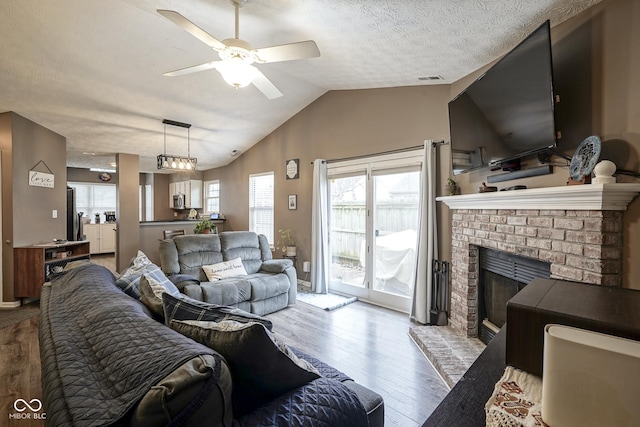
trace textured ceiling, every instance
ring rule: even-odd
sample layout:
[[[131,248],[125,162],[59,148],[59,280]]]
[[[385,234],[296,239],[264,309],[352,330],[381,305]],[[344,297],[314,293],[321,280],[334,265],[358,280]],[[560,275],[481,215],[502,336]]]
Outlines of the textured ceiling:
[[[141,171],[155,172],[155,156],[163,152],[163,118],[190,123],[191,154],[199,159],[199,170],[222,166],[233,160],[232,149],[242,153],[328,90],[387,87],[451,83],[505,54],[546,19],[551,19],[552,26],[599,2],[593,0],[252,0],[240,10],[240,37],[256,48],[313,39],[321,50],[320,58],[257,65],[285,96],[269,101],[253,85],[237,91],[225,83],[215,69],[179,77],[163,77],[165,72],[218,59],[217,53],[157,13],[156,9],[173,9],[219,39],[234,37],[234,10],[229,0],[1,0],[0,7],[0,111],[14,111],[66,137],[69,167],[107,167],[115,152],[139,154]],[[167,153],[186,155],[187,142],[185,129],[167,126]],[[420,81],[417,77],[442,76],[442,81]]]

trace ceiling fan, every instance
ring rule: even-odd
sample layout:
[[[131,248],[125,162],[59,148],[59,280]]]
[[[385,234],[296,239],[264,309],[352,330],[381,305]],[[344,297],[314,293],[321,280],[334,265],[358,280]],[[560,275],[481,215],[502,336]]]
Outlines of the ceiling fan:
[[[207,70],[214,68],[219,71],[225,81],[236,89],[247,86],[250,82],[269,99],[274,99],[282,96],[280,90],[252,63],[266,63],[318,57],[320,53],[316,43],[311,40],[282,45],[253,49],[249,43],[239,38],[239,8],[245,4],[247,0],[231,0],[235,8],[235,37],[220,41],[215,38],[180,14],[171,10],[160,10],[156,11],[219,53],[220,60],[189,67],[165,73],[164,76],[177,76]]]

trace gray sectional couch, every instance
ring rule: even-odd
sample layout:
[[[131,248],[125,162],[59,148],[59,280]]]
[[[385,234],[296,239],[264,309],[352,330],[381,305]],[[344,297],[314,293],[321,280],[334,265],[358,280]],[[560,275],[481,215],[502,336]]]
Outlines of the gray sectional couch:
[[[266,237],[249,231],[231,231],[218,234],[201,234],[180,236],[161,241],[160,246],[161,269],[177,286],[181,292],[197,300],[215,304],[237,307],[246,311],[262,315],[274,312],[295,303],[297,280],[296,271],[290,259],[272,259],[271,251]],[[226,278],[212,282],[208,280],[202,267],[234,259],[240,257],[248,275]]]
[[[159,273],[158,267],[148,262],[132,266],[136,273],[128,275],[128,281],[117,280],[108,269],[86,261],[57,275],[42,289],[39,340],[41,356],[43,401],[47,425],[89,426],[93,425],[172,426],[275,427],[303,426],[316,427],[381,427],[384,423],[384,403],[378,394],[356,383],[344,374],[297,349],[280,349],[271,342],[270,320],[238,309],[211,305],[202,311],[206,303],[195,301],[177,292],[160,294],[162,316],[153,316],[153,305],[145,305],[132,289],[146,286],[157,279],[169,281]],[[232,336],[209,346],[196,335],[185,333],[190,328],[201,328],[202,334],[242,334],[237,340]],[[297,380],[297,385],[272,384],[281,381],[291,381],[291,375],[279,368],[284,362],[290,370],[305,365],[305,377]],[[264,343],[243,339],[250,330],[261,335]],[[206,312],[210,316],[223,316],[216,321],[200,322],[195,320],[213,320],[202,315]],[[243,365],[243,358],[251,358],[253,365]],[[225,323],[237,329],[216,327]],[[278,361],[265,356],[274,353]],[[284,356],[291,350],[296,356]],[[296,357],[304,363],[295,362]]]

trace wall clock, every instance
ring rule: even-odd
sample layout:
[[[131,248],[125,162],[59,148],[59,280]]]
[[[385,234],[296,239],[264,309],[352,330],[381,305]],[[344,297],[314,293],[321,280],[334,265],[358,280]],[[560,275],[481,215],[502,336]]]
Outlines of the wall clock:
[[[98,175],[98,176],[101,181],[106,182],[110,181],[112,177],[110,173],[106,172],[103,172]]]
[[[286,161],[286,179],[298,179],[299,177],[299,159],[292,159]]]

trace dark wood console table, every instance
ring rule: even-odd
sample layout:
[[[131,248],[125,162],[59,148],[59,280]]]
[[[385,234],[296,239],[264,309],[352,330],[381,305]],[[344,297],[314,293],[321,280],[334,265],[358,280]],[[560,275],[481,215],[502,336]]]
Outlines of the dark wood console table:
[[[49,275],[58,268],[63,268],[68,262],[81,259],[90,259],[90,245],[88,241],[75,241],[58,244],[40,244],[14,248],[14,295],[16,298],[33,297],[39,297],[41,289],[45,282],[49,280]]]

